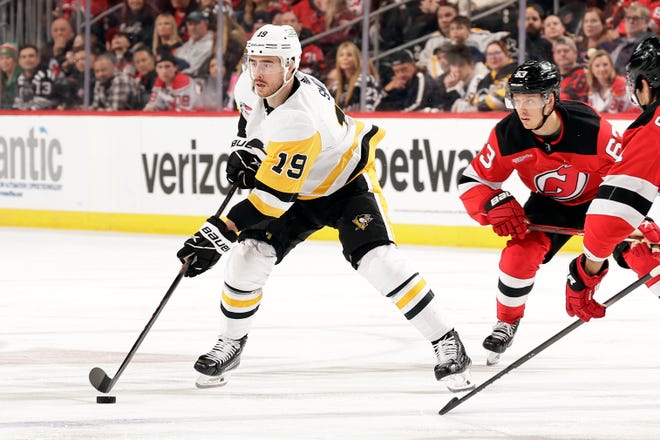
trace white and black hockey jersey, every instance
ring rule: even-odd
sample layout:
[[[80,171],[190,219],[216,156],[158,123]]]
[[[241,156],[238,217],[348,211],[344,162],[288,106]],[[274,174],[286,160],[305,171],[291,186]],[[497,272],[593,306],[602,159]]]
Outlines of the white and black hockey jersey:
[[[285,102],[273,109],[269,107],[264,99],[257,98],[252,90],[252,81],[248,72],[244,72],[238,80],[235,91],[235,99],[245,125],[243,134],[248,141],[258,140],[264,147],[266,156],[256,174],[256,186],[245,200],[232,209],[229,217],[242,229],[266,217],[280,217],[298,199],[310,199],[331,195],[363,172],[372,171],[375,179],[374,161],[376,145],[385,134],[383,130],[347,116],[336,105],[325,85],[312,76],[299,72],[295,74],[293,90]],[[244,206],[245,201],[253,206]]]

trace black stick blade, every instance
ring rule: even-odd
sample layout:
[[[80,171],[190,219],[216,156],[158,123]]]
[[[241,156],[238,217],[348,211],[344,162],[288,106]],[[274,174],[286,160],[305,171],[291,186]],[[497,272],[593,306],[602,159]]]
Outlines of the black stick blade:
[[[460,399],[457,397],[453,397],[439,412],[440,416],[445,414],[455,407],[460,403]]]
[[[94,367],[91,371],[90,369],[89,378],[90,382],[94,388],[101,392],[106,393],[110,391],[111,380],[108,376],[104,371],[104,370],[98,367]]]

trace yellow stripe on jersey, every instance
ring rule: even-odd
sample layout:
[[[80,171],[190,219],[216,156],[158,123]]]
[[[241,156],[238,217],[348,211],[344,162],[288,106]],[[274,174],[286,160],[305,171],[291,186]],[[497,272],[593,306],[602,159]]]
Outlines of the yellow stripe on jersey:
[[[294,194],[299,193],[312,166],[321,151],[322,145],[320,134],[317,130],[310,138],[292,141],[274,142],[269,142],[266,148],[267,155],[256,174],[256,179],[274,190],[285,193]]]
[[[398,301],[396,302],[396,306],[400,309],[402,309],[421,291],[426,287],[426,281],[422,278],[417,284]]]
[[[279,217],[285,213],[286,209],[279,208],[271,205],[264,201],[259,195],[257,191],[253,190],[248,196],[247,199],[259,212],[266,216],[273,217]]]
[[[224,303],[232,307],[243,308],[247,308],[259,303],[262,298],[262,294],[260,294],[255,298],[247,300],[239,300],[229,297],[223,290],[222,295],[222,299]]]
[[[338,163],[323,182],[312,191],[313,195],[321,195],[325,194],[339,176],[345,169],[349,162],[353,158],[356,148],[359,148],[358,138],[364,129],[365,123],[355,120],[356,128],[355,135],[351,147],[346,150],[340,159]]]

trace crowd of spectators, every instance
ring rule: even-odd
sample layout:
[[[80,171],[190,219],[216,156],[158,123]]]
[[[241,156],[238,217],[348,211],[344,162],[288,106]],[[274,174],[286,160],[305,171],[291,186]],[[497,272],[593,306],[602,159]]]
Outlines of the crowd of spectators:
[[[55,109],[78,110],[85,107],[85,77],[89,78],[89,109],[100,111],[135,110],[158,111],[196,111],[233,110],[233,86],[241,71],[244,46],[252,34],[266,23],[292,25],[302,41],[321,35],[303,46],[300,69],[325,82],[340,107],[347,111],[359,111],[363,95],[365,111],[477,112],[505,110],[504,101],[507,80],[518,64],[517,5],[506,6],[504,0],[471,1],[472,13],[498,5],[498,11],[473,23],[467,16],[467,0],[382,0],[372,3],[372,9],[392,4],[398,5],[372,20],[369,35],[371,51],[395,50],[391,56],[369,62],[363,79],[361,44],[361,24],[342,26],[363,14],[362,0],[89,0],[92,14],[103,17],[93,24],[87,53],[82,24],[76,22],[86,1],[57,0],[50,20],[50,42],[43,47],[5,42],[0,45],[0,105],[2,109],[33,110]],[[634,112],[625,85],[625,65],[636,44],[650,34],[660,32],[660,0],[615,0],[559,1],[560,9],[553,12],[554,1],[529,2],[525,11],[524,60],[549,60],[557,65],[562,75],[561,99],[582,101],[605,113]],[[222,18],[222,37],[217,36],[218,13]],[[221,41],[222,64],[215,57]],[[117,6],[116,13],[103,15],[104,11]],[[399,48],[409,42],[416,42],[405,49]]]

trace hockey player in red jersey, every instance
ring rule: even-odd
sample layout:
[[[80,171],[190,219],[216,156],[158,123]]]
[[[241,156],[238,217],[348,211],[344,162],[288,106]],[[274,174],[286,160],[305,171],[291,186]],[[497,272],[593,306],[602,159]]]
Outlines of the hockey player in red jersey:
[[[529,223],[575,228],[582,228],[587,209],[606,173],[620,155],[621,139],[611,125],[585,104],[559,101],[560,73],[555,65],[546,61],[529,61],[518,67],[513,73],[507,85],[507,106],[515,110],[495,126],[482,150],[465,170],[459,181],[459,194],[470,216],[483,225],[491,225],[497,235],[510,237],[500,256],[497,301],[497,321],[491,334],[484,339],[483,345],[488,351],[488,365],[494,364],[511,344],[525,309],[525,305],[540,265],[548,262],[568,240],[569,236],[527,230]],[[531,193],[523,207],[510,192],[503,189],[503,183],[515,172]]]
[[[213,349],[199,357],[194,367],[201,375],[196,384],[201,387],[224,385],[225,373],[237,367],[250,330],[263,296],[263,288],[274,266],[283,260],[289,252],[315,232],[325,226],[338,230],[344,256],[354,269],[382,294],[393,302],[403,315],[429,342],[434,351],[436,380],[444,380],[451,391],[462,391],[475,387],[469,376],[470,360],[453,325],[443,316],[441,303],[423,277],[396,246],[387,217],[374,163],[375,151],[385,132],[378,127],[352,118],[339,109],[327,88],[317,79],[298,70],[302,51],[296,32],[290,25],[278,26],[268,24],[256,31],[246,45],[246,68],[236,84],[235,97],[241,111],[238,134],[227,162],[227,179],[249,190],[248,197],[233,206],[224,219],[212,216],[176,255],[183,261],[191,261],[186,276],[196,276],[213,266],[223,254],[227,254],[221,298],[221,334]]]
[[[605,316],[605,308],[593,299],[594,291],[608,270],[607,258],[616,247],[626,264],[642,277],[660,264],[660,256],[655,245],[660,242],[660,229],[646,218],[660,187],[660,37],[650,36],[636,47],[626,67],[631,94],[644,111],[624,132],[622,159],[613,166],[600,186],[596,197],[588,210],[585,223],[584,252],[570,263],[566,289],[566,308],[570,316],[577,316],[584,321]],[[631,234],[636,228],[641,232],[643,239],[631,248],[625,244],[616,245]],[[660,277],[656,276],[646,284],[660,297]]]

